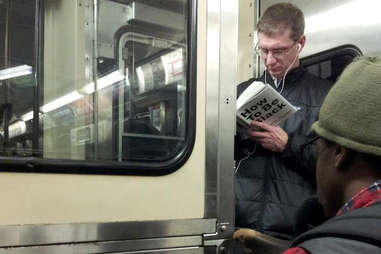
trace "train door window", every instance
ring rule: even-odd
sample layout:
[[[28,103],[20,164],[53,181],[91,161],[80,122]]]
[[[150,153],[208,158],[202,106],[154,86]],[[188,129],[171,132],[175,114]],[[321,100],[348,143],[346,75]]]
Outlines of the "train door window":
[[[23,140],[16,138],[22,134],[26,134],[26,129],[30,128],[34,121],[23,121],[21,118],[24,112],[32,111],[33,107],[33,102],[35,82],[33,77],[35,64],[35,46],[34,42],[35,28],[35,1],[25,1],[15,0],[13,1],[0,1],[0,101],[0,153],[4,156],[12,156],[18,154],[22,156],[28,156],[32,154],[32,139],[27,134]]]
[[[362,55],[361,50],[357,47],[353,45],[343,45],[338,47],[334,48],[312,55],[305,58],[301,59],[301,64],[311,73],[324,79],[327,79],[335,82],[340,75],[343,70],[354,58]]]
[[[166,174],[175,170],[187,160],[193,146],[195,133],[195,29],[196,25],[195,0],[89,0],[67,1],[39,0],[0,0],[1,21],[0,34],[0,160],[4,170],[125,174]]]

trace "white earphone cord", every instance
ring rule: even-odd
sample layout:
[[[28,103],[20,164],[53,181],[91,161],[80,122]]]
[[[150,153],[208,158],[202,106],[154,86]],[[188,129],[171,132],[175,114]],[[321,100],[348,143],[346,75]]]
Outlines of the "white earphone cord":
[[[294,59],[287,69],[282,79],[282,86],[280,91],[280,95],[283,92],[285,81],[286,76],[289,71],[295,62],[298,56],[299,55],[297,54],[296,54]],[[298,52],[299,54],[300,47],[301,49],[300,42],[298,45]],[[265,68],[265,84],[267,83],[266,80],[266,71],[267,71]]]
[[[240,160],[239,161],[237,164],[237,165],[235,169],[235,174],[237,173],[242,162],[248,159],[249,157],[255,153],[256,149],[256,143],[254,143],[254,147],[252,151],[251,152],[247,149],[244,149],[242,152],[247,155]]]

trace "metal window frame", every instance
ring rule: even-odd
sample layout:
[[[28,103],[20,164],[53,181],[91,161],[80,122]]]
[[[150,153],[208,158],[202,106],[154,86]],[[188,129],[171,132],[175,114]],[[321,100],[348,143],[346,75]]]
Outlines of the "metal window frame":
[[[206,170],[205,209],[204,218],[160,221],[138,221],[103,223],[83,223],[39,225],[6,225],[0,226],[0,251],[6,253],[37,253],[41,254],[82,253],[217,253],[219,246],[224,240],[230,238],[234,229],[234,194],[233,187],[234,167],[233,150],[235,127],[235,100],[237,73],[237,63],[231,60],[237,58],[237,47],[238,41],[232,41],[231,37],[236,37],[238,33],[238,2],[229,0],[208,1],[208,11],[207,26],[208,34],[207,49],[206,110]]]
[[[197,75],[195,75],[197,67],[197,0],[189,0],[188,14],[189,18],[187,35],[188,41],[187,50],[188,54],[187,87],[187,95],[186,102],[188,113],[186,116],[186,126],[187,132],[183,148],[174,156],[168,160],[148,162],[140,161],[139,162],[133,161],[120,162],[114,161],[109,162],[105,161],[91,161],[41,158],[35,157],[16,157],[0,156],[0,166],[2,171],[15,172],[29,172],[52,173],[100,174],[119,175],[141,175],[160,176],[169,174],[179,169],[189,158],[195,142],[196,124],[196,116],[194,112],[196,111],[196,85]],[[43,43],[40,41],[43,36],[43,27],[40,21],[36,21],[35,27],[36,45],[36,75],[36,88],[35,95],[36,101],[40,102],[41,93],[40,89],[43,84],[43,69],[41,65],[43,58]],[[36,0],[36,14],[41,21],[44,7],[44,0]],[[38,139],[33,139],[33,148],[38,147]],[[34,108],[34,117],[38,118],[38,106]],[[35,121],[34,128],[39,128],[38,121]]]

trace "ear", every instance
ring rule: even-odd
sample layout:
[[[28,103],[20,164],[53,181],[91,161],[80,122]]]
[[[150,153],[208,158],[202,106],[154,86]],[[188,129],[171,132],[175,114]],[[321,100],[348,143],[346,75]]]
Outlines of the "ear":
[[[305,35],[303,35],[299,40],[298,44],[297,48],[298,46],[298,51],[301,52],[305,45],[306,39]]]
[[[346,168],[345,166],[349,160],[351,156],[351,152],[346,148],[339,145],[335,145],[335,167],[339,170],[345,170]]]

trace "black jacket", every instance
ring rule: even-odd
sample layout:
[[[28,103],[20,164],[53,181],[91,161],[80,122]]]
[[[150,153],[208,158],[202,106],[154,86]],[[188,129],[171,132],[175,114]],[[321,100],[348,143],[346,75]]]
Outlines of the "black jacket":
[[[309,130],[313,122],[317,120],[320,107],[324,98],[332,84],[330,81],[324,80],[310,74],[303,67],[298,67],[289,73],[286,77],[282,95],[299,109],[297,112],[280,125],[289,137],[285,150],[281,153],[272,152],[257,145],[252,140],[243,138],[239,133],[236,137],[235,155],[237,164],[249,152],[256,151],[247,159],[242,161],[236,173],[235,182],[236,208],[236,226],[251,228],[276,237],[289,239],[293,237],[297,211],[306,199],[310,198],[315,192],[315,165],[316,159],[314,147],[304,145],[313,137]],[[237,95],[241,94],[243,90],[251,84],[255,79],[251,79],[238,86]],[[266,73],[259,79],[264,81],[266,74],[266,81],[272,85],[274,80]],[[276,90],[281,91],[282,84]]]
[[[334,217],[323,224],[297,237],[291,245],[291,247],[300,246],[306,249],[311,253],[328,253],[326,254],[337,253],[356,254],[361,253],[372,254],[381,253],[381,236],[380,232],[381,226],[381,202],[377,202],[368,207],[360,208],[338,216]]]

